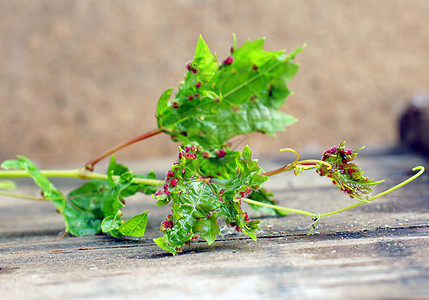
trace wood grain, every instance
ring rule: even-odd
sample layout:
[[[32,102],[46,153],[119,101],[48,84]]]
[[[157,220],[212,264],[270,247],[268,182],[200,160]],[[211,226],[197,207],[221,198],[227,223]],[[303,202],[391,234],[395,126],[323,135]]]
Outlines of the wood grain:
[[[225,299],[398,299],[423,299],[429,297],[429,177],[426,173],[416,181],[401,190],[351,211],[321,219],[318,228],[319,234],[308,236],[306,231],[298,228],[310,223],[309,219],[295,215],[278,218],[261,216],[262,223],[257,242],[231,230],[223,230],[216,242],[210,246],[202,241],[193,244],[175,257],[158,248],[151,239],[159,236],[159,224],[168,211],[154,207],[147,198],[132,198],[127,205],[126,214],[131,215],[150,208],[147,235],[143,238],[118,240],[105,236],[55,238],[64,227],[61,218],[49,203],[38,203],[0,198],[0,296],[5,299],[144,299],[172,298]],[[348,205],[352,200],[334,189],[315,174],[304,174],[298,177],[287,175],[273,178],[270,184],[281,204],[293,207],[312,208],[315,212]],[[360,164],[373,178],[386,178],[388,187],[410,176],[409,168],[417,164],[428,164],[418,156],[383,151],[364,155],[359,160]],[[278,165],[278,160],[273,159],[269,165]],[[31,191],[26,185],[23,190]]]

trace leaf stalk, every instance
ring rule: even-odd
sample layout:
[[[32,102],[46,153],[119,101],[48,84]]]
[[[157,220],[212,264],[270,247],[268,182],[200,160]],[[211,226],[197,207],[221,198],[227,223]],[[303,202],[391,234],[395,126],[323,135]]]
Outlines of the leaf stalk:
[[[324,161],[318,160],[305,160],[299,161],[300,156],[299,154],[295,149],[291,148],[284,148],[279,150],[282,152],[286,151],[288,152],[292,152],[296,155],[296,159],[291,163],[277,169],[261,174],[269,177],[275,175],[288,171],[292,170],[298,165],[312,166],[316,166],[320,164],[324,164],[325,165],[330,169],[332,168],[331,164],[328,163]]]
[[[96,164],[103,159],[109,156],[123,148],[124,148],[130,145],[146,139],[150,137],[154,136],[162,132],[163,132],[163,130],[158,128],[137,136],[129,140],[119,144],[103,153],[97,157],[91,160],[85,164],[85,169],[90,170],[88,171],[93,171]]]

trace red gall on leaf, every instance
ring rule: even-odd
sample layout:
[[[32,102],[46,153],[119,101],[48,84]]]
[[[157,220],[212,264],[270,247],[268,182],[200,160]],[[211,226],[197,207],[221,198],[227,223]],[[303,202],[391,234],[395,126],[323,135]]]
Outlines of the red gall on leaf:
[[[232,56],[230,56],[226,58],[223,62],[223,64],[227,65],[231,65],[233,63],[234,59]]]

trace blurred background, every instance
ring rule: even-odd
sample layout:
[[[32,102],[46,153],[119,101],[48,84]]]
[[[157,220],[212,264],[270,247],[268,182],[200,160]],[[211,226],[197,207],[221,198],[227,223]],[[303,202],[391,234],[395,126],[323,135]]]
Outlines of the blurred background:
[[[42,167],[79,165],[117,144],[156,127],[155,110],[158,98],[169,87],[177,88],[186,71],[185,65],[193,56],[198,36],[202,35],[212,51],[217,53],[220,60],[227,56],[235,32],[239,45],[250,39],[266,37],[266,49],[291,51],[306,43],[308,48],[295,59],[302,67],[289,86],[295,94],[288,98],[283,110],[297,117],[299,121],[275,138],[258,134],[244,136],[240,142],[250,145],[258,157],[278,154],[278,148],[292,147],[302,151],[327,148],[345,140],[351,146],[380,147],[397,143],[397,119],[412,95],[429,89],[429,1],[369,1],[275,1],[178,0],[174,1],[86,1],[80,0],[46,1],[0,0],[0,160],[14,158],[16,154],[27,155]],[[143,158],[175,157],[177,146],[166,134],[132,146],[117,153],[118,160],[137,160]]]

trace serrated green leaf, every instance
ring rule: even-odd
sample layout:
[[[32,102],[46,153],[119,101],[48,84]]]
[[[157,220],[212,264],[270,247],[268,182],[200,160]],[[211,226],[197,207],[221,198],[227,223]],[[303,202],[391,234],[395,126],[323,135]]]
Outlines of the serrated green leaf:
[[[185,144],[194,140],[206,148],[212,147],[224,148],[225,142],[233,136],[258,131],[272,135],[278,131],[283,131],[287,125],[294,123],[296,119],[279,111],[286,98],[290,93],[286,85],[298,70],[298,66],[292,63],[293,58],[302,48],[288,56],[282,51],[272,52],[263,50],[264,39],[251,42],[247,42],[239,48],[233,50],[231,57],[221,64],[217,64],[204,41],[201,37],[197,45],[194,59],[189,65],[189,70],[175,97],[166,104],[166,97],[162,96],[162,102],[157,113],[158,124],[159,128],[168,133],[175,139]]]
[[[216,66],[216,59],[212,54],[209,48],[205,42],[202,36],[200,34],[197,44],[194,56],[194,61],[192,62],[198,69],[197,71],[201,72],[203,77],[198,77],[200,78],[204,78],[205,74],[208,70],[212,71],[215,70]],[[195,74],[197,74],[191,71],[193,70],[190,70],[190,72]],[[207,74],[209,78],[212,76]]]
[[[145,212],[137,215],[133,217],[125,222],[120,226],[119,230],[122,235],[138,237],[140,237],[144,236],[147,224],[148,212],[148,211]]]
[[[250,220],[248,216],[241,208],[241,198],[251,193],[252,189],[258,188],[260,183],[268,179],[261,180],[263,170],[255,164],[256,162],[251,159],[251,152],[248,148],[241,153],[237,160],[242,166],[241,170],[234,170],[234,174],[229,174],[233,177],[226,179],[213,179],[203,173],[200,167],[200,163],[207,154],[201,147],[194,143],[179,150],[179,159],[169,172],[163,189],[156,193],[154,197],[164,204],[172,202],[173,215],[168,216],[162,224],[163,236],[155,241],[160,247],[174,254],[181,250],[183,245],[199,237],[204,239],[210,244],[214,242],[220,231],[217,221],[218,217],[225,219],[226,223],[251,237],[256,238],[255,230],[260,222]],[[257,181],[252,179],[258,177]]]

